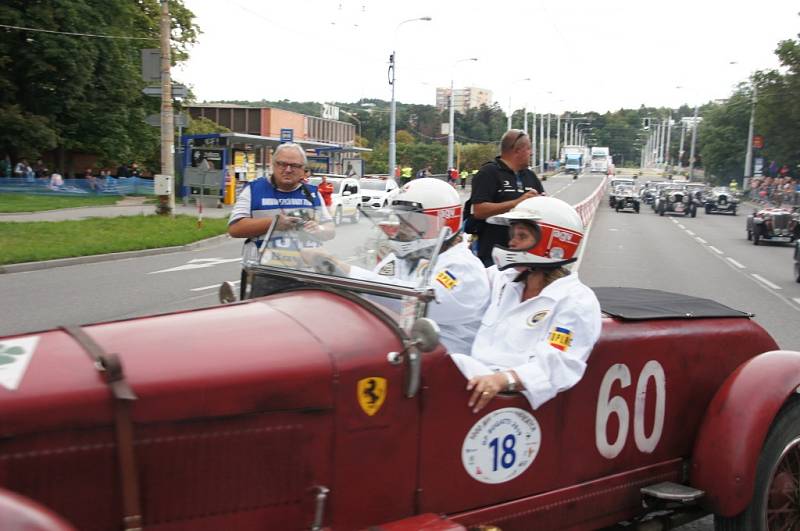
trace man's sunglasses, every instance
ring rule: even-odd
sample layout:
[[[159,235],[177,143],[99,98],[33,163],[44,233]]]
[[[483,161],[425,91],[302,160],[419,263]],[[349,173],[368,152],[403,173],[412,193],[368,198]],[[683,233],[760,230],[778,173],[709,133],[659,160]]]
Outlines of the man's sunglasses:
[[[526,136],[526,134],[524,131],[520,131],[514,140],[512,144],[511,149],[515,148],[518,141],[524,136]]]

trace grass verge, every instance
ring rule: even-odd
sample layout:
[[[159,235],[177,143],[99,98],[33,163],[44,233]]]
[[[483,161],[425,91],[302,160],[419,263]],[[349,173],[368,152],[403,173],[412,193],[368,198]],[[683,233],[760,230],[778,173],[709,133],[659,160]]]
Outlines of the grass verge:
[[[75,197],[50,195],[0,194],[0,213],[33,212],[87,206],[98,206],[113,205],[122,198],[119,196],[81,196]]]
[[[202,228],[198,228],[196,218],[188,216],[164,217],[152,215],[79,220],[55,222],[0,222],[0,265],[72,257],[182,245],[225,233],[227,226],[227,219],[205,219]]]

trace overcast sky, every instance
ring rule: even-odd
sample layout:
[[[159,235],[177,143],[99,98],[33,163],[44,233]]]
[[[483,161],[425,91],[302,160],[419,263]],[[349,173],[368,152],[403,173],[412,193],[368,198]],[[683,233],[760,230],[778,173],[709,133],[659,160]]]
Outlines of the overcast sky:
[[[797,39],[800,31],[800,4],[797,0],[725,1],[681,0],[660,1],[642,0],[493,1],[453,0],[283,0],[183,0],[194,13],[202,33],[189,61],[174,74],[177,79],[192,86],[199,101],[232,100],[356,101],[361,98],[392,98],[387,79],[388,56],[395,49],[397,66],[396,99],[406,103],[435,104],[436,86],[474,86],[492,90],[493,98],[505,109],[526,106],[539,112],[600,111],[655,106],[691,105],[729,96],[736,84],[747,79],[752,70],[778,67],[774,51],[780,39]],[[403,23],[407,19],[428,16],[433,20]],[[474,62],[455,62],[472,57],[479,58]]]

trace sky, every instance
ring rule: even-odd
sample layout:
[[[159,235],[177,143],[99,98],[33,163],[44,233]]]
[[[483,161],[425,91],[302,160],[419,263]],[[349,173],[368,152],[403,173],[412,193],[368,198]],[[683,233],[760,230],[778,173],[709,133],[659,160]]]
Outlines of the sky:
[[[677,0],[664,1],[640,0],[494,1],[454,0],[287,0],[280,2],[265,0],[184,0],[202,31],[188,61],[172,74],[177,80],[191,86],[199,101],[238,100],[281,100],[331,102],[355,102],[362,98],[392,99],[387,77],[388,59],[394,49],[396,61],[396,98],[398,102],[434,105],[436,86],[475,86],[492,90],[494,100],[505,110],[526,107],[536,112],[594,111],[601,112],[644,106],[679,107],[725,98],[755,70],[779,67],[774,51],[782,39],[797,39],[800,32],[800,4],[797,0],[727,1]],[[430,16],[431,21],[404,21]]]

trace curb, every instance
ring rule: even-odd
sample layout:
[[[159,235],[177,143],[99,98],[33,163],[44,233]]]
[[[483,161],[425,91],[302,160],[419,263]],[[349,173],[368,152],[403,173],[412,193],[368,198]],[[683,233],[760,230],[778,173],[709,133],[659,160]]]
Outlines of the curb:
[[[58,259],[5,265],[0,267],[0,275],[26,272],[91,263],[95,263],[109,261],[185,251],[206,247],[230,238],[226,233],[183,245],[160,248],[136,250],[121,252]]]

